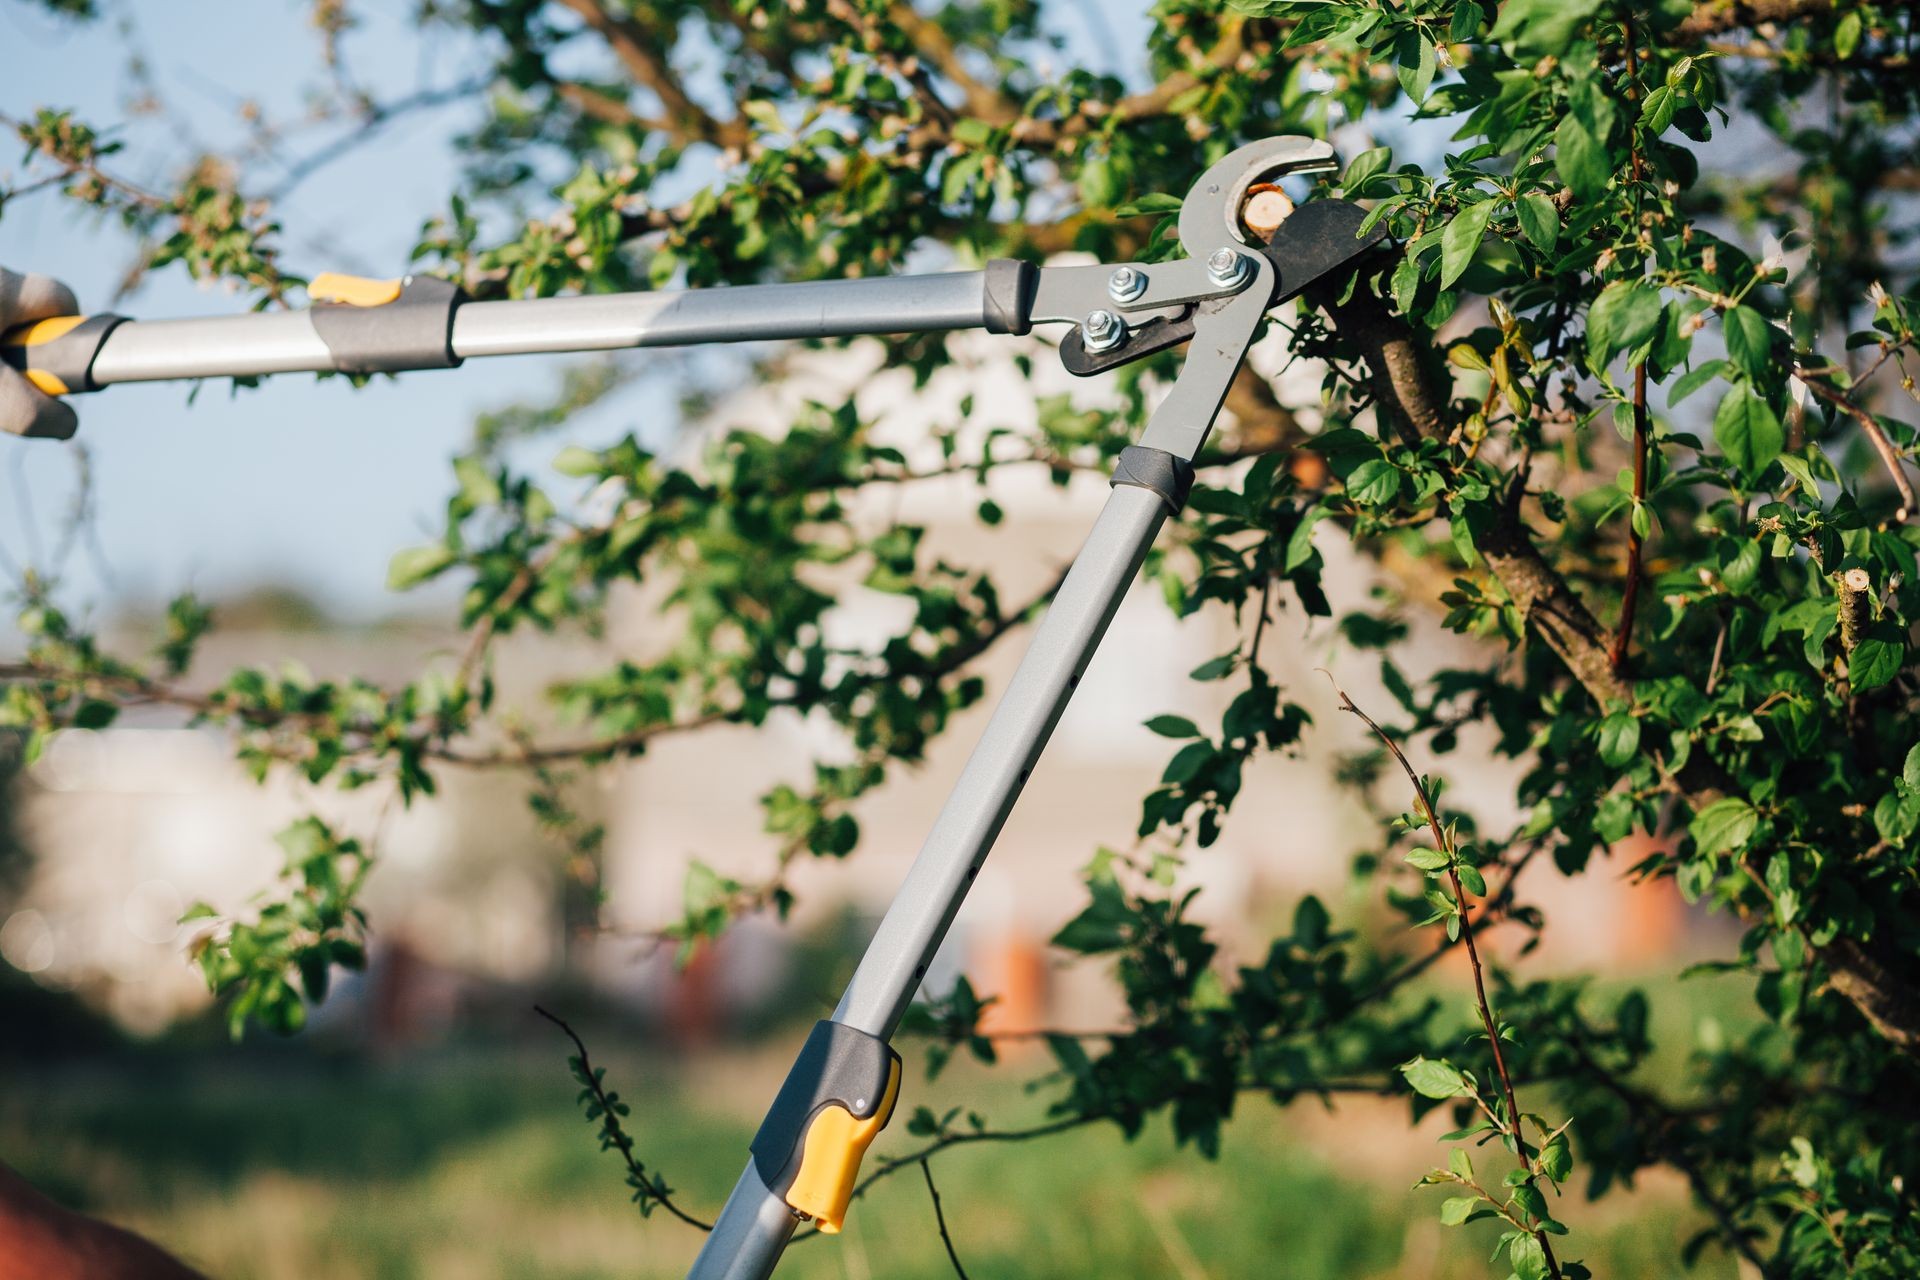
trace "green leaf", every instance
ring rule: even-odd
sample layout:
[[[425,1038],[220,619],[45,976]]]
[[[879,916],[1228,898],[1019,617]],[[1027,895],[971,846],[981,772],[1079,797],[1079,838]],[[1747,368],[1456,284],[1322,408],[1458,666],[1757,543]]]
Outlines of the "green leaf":
[[[1351,161],[1341,181],[1342,189],[1350,195],[1364,186],[1368,179],[1384,169],[1391,161],[1391,147],[1373,147],[1362,152]]]
[[[1875,827],[1882,839],[1894,845],[1905,844],[1920,828],[1920,791],[1909,790],[1903,791],[1891,791],[1884,795],[1875,807],[1873,817]]]
[[[1679,105],[1678,97],[1672,87],[1662,86],[1649,93],[1642,106],[1641,120],[1649,133],[1656,137],[1668,128]]]
[[[1146,727],[1160,736],[1179,739],[1200,737],[1200,730],[1192,721],[1184,717],[1168,714],[1155,716],[1146,722]]]
[[[1440,1219],[1443,1226],[1456,1226],[1465,1223],[1482,1202],[1478,1196],[1449,1197],[1441,1206]]]
[[[1180,197],[1162,193],[1146,193],[1115,210],[1115,216],[1128,217],[1156,213],[1173,213],[1179,211],[1183,203]]]
[[[1568,113],[1556,129],[1557,165],[1562,176],[1578,197],[1584,200],[1596,198],[1604,192],[1612,177],[1612,160],[1601,140],[1596,138],[1578,116]]]
[[[1848,678],[1853,691],[1861,691],[1884,686],[1897,675],[1904,661],[1904,641],[1901,631],[1890,623],[1884,621],[1873,624],[1858,641],[1848,660]]]
[[[1785,471],[1794,479],[1806,494],[1818,496],[1818,488],[1816,478],[1808,461],[1792,453],[1783,453],[1778,456],[1777,460]]]
[[[1466,42],[1475,36],[1484,21],[1484,9],[1476,0],[1462,0],[1454,8],[1449,27],[1449,39],[1455,43]]]
[[[1387,459],[1375,458],[1362,463],[1347,477],[1346,486],[1349,496],[1357,503],[1368,506],[1382,505],[1390,501],[1398,494],[1401,483],[1401,472]]]
[[[1325,944],[1330,924],[1330,916],[1321,902],[1314,895],[1307,895],[1297,904],[1292,923],[1292,934],[1296,943],[1305,949],[1314,950]]]
[[[1312,534],[1317,523],[1328,514],[1326,508],[1316,504],[1302,513],[1300,520],[1289,537],[1283,558],[1282,573],[1291,573],[1306,564],[1314,553]]]
[[[1908,753],[1905,758],[1902,776],[1907,785],[1920,791],[1920,744],[1916,744]]]
[[[1837,56],[1843,60],[1851,58],[1856,50],[1862,33],[1863,21],[1861,13],[1856,9],[1845,14],[1836,26],[1834,33],[1834,49]]]
[[[1742,305],[1729,309],[1724,315],[1723,328],[1727,349],[1733,363],[1752,377],[1761,377],[1770,367],[1772,328],[1761,314],[1752,308]]]
[[[1509,1247],[1509,1255],[1515,1276],[1520,1280],[1547,1280],[1548,1273],[1543,1246],[1536,1236],[1523,1233],[1515,1237]]]
[[[404,590],[432,578],[452,565],[456,558],[452,550],[442,543],[399,550],[390,560],[387,577],[387,587],[392,590]]]
[[[1602,761],[1612,767],[1620,767],[1632,760],[1637,753],[1641,736],[1639,720],[1627,711],[1612,713],[1602,721],[1599,732],[1599,751]]]
[[[1728,361],[1710,360],[1683,374],[1673,382],[1668,391],[1668,407],[1676,406],[1704,385],[1723,374],[1729,366]]]
[[[1440,278],[1441,289],[1449,288],[1470,265],[1484,238],[1487,226],[1497,206],[1497,200],[1489,199],[1469,206],[1457,213],[1447,225],[1442,237],[1442,266]]]
[[[1234,670],[1238,660],[1238,653],[1229,653],[1207,661],[1191,671],[1188,678],[1197,681],[1211,681],[1223,678]]]
[[[1541,193],[1530,193],[1520,198],[1515,207],[1521,231],[1530,242],[1543,252],[1553,252],[1557,247],[1560,225],[1559,213],[1552,199]]]
[[[1396,42],[1395,51],[1400,82],[1407,95],[1416,103],[1424,102],[1436,70],[1436,51],[1434,43],[1417,27],[1410,26],[1404,29]]]
[[[1779,455],[1785,444],[1784,429],[1770,407],[1745,384],[1733,386],[1723,398],[1715,414],[1713,426],[1714,437],[1727,457],[1749,480],[1756,479],[1761,471]]]
[[[598,453],[580,446],[569,446],[561,451],[552,461],[553,469],[563,475],[582,477],[598,475],[604,468],[601,457]]]
[[[1589,366],[1597,372],[1603,370],[1617,354],[1633,350],[1652,338],[1661,322],[1663,302],[1658,288],[1640,280],[1622,280],[1608,285],[1591,305],[1587,322],[1587,358]]]
[[[1425,1097],[1443,1099],[1469,1094],[1472,1090],[1461,1072],[1448,1063],[1423,1057],[1418,1057],[1400,1066],[1401,1073],[1415,1091]]]
[[[1547,1142],[1540,1150],[1538,1158],[1540,1167],[1545,1176],[1557,1183],[1564,1182],[1571,1173],[1573,1164],[1569,1145],[1564,1135],[1560,1135]]]
[[[982,146],[991,140],[994,131],[993,126],[984,120],[976,118],[963,118],[954,123],[951,133],[954,140],[962,145],[975,147]]]
[[[1212,744],[1203,739],[1190,743],[1175,754],[1163,772],[1162,781],[1169,784],[1179,784],[1189,781],[1199,774],[1202,769],[1211,762],[1217,753]]]
[[[1494,42],[1510,48],[1518,55],[1533,58],[1564,53],[1580,29],[1600,7],[1600,0],[1507,0],[1499,8],[1499,15],[1491,36]]]
[[[1764,880],[1773,899],[1777,919],[1782,926],[1791,925],[1798,912],[1800,897],[1795,877],[1795,869],[1789,856],[1782,852],[1774,855],[1768,862],[1764,872]]]
[[[1118,948],[1125,943],[1127,930],[1135,917],[1111,872],[1097,873],[1089,879],[1090,903],[1082,912],[1058,931],[1051,940],[1053,946],[1086,954],[1096,954]]]
[[[1758,826],[1758,814],[1746,800],[1735,797],[1726,797],[1709,804],[1697,813],[1690,824],[1689,831],[1696,843],[1697,852],[1706,855],[1743,848],[1752,838]]]
[[[1550,1217],[1550,1213],[1544,1197],[1537,1187],[1524,1183],[1515,1187],[1512,1193],[1511,1200],[1535,1222]]]

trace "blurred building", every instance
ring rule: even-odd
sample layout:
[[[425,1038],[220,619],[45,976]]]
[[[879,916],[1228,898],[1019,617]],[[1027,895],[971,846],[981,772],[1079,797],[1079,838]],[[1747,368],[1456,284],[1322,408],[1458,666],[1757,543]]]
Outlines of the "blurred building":
[[[273,831],[314,810],[374,843],[381,865],[370,884],[376,963],[371,977],[344,989],[343,1014],[400,1033],[449,1023],[465,986],[546,980],[566,958],[610,993],[649,1008],[691,1037],[715,1017],[783,996],[824,1012],[836,993],[783,986],[793,934],[750,921],[683,975],[635,936],[679,918],[684,870],[694,858],[745,882],[765,876],[773,851],[757,796],[779,780],[805,785],[814,757],[842,749],[830,724],[783,715],[759,730],[727,727],[659,741],[642,760],[599,772],[577,803],[606,824],[604,929],[586,945],[566,935],[563,854],[535,828],[514,775],[441,769],[439,796],[404,809],[378,787],[342,795],[278,776],[257,787],[233,763],[223,737],[147,712],[107,731],[60,734],[14,795],[17,822],[38,863],[0,927],[0,957],[51,985],[81,989],[133,1029],[155,1031],[208,999],[182,954],[192,930],[174,923],[195,898],[236,913],[279,869]],[[931,983],[965,968],[982,991],[1002,994],[1002,1027],[1101,1017],[1112,1005],[1099,965],[1067,966],[1045,941],[1085,900],[1078,873],[1099,846],[1133,847],[1139,805],[1177,746],[1143,727],[1162,712],[1216,726],[1236,685],[1194,683],[1186,673],[1234,645],[1235,622],[1222,608],[1177,621],[1151,585],[1135,586],[972,892]],[[1316,668],[1329,667],[1361,703],[1387,716],[1375,656],[1345,648],[1282,590],[1262,656],[1287,697],[1311,707],[1315,723],[1300,754],[1255,762],[1222,838],[1187,863],[1201,912],[1251,957],[1307,890],[1346,910],[1378,910],[1377,894],[1351,884],[1349,858],[1375,839],[1375,819],[1334,778],[1340,758],[1369,745]],[[1101,396],[1101,384],[1071,381],[1036,343],[1036,379],[1022,377],[1006,339],[955,338],[958,361],[917,390],[907,370],[882,371],[879,344],[793,355],[777,381],[738,392],[711,413],[710,429],[788,421],[802,401],[856,402],[889,442],[926,462],[931,427],[959,421],[962,396],[974,396],[971,430],[1031,423],[1037,395]],[[1042,588],[1070,559],[1107,493],[1101,477],[1080,475],[1063,491],[1034,466],[995,474],[991,494],[1006,518],[992,529],[977,520],[978,488],[964,475],[866,494],[863,519],[904,518],[930,527],[925,554],[993,570],[1009,602]],[[803,862],[793,877],[802,932],[850,910],[870,920],[886,907],[1026,642],[1015,632],[983,660],[990,697],[955,723],[927,759],[859,806],[862,846],[848,862]],[[1681,917],[1665,889],[1631,890],[1623,876],[1638,855],[1596,864],[1580,882],[1533,872],[1528,893],[1555,921],[1542,963],[1617,965],[1677,946]],[[401,681],[458,651],[457,634],[406,627],[350,632],[266,622],[215,632],[193,674],[209,684],[236,666],[297,662],[320,675]],[[503,705],[534,708],[547,681],[663,644],[669,627],[637,592],[622,600],[607,639],[514,638],[498,652]],[[1449,796],[1497,831],[1512,823],[1513,768],[1471,741],[1434,767],[1454,780]],[[901,599],[850,586],[830,622],[836,642],[877,643],[908,622]],[[1384,572],[1333,535],[1320,539],[1336,612],[1364,604]],[[1413,607],[1413,641],[1395,654],[1414,674],[1487,657]],[[1305,392],[1284,399],[1312,402],[1320,371],[1296,366],[1282,376]],[[1379,796],[1399,806],[1389,778]],[[1257,355],[1277,372],[1279,351]]]

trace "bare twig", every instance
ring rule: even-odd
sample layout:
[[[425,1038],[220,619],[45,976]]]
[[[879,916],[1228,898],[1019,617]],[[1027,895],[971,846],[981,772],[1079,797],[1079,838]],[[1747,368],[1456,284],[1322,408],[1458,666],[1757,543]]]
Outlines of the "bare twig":
[[[1840,390],[1821,381],[1814,371],[1801,368],[1796,370],[1802,384],[1814,395],[1854,419],[1869,440],[1888,472],[1901,497],[1901,504],[1894,518],[1896,523],[1904,523],[1920,504],[1913,487],[1905,474],[1899,455],[1872,414]]]
[[[941,1239],[953,1268],[960,1280],[970,1280],[959,1258],[942,1209],[941,1199],[932,1177],[929,1161],[923,1157],[919,1162],[932,1203]]]

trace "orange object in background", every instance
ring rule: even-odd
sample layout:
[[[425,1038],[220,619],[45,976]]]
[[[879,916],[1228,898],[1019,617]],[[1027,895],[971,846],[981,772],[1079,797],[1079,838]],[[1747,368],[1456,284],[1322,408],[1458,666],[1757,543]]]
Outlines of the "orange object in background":
[[[706,941],[698,945],[687,963],[673,978],[666,999],[666,1021],[674,1043],[682,1049],[694,1049],[710,1044],[717,1038],[721,1014],[721,1001],[718,989],[718,943]]]
[[[1045,942],[1022,931],[1005,933],[982,942],[969,968],[974,974],[974,988],[982,994],[999,997],[981,1016],[980,1030],[986,1034],[1030,1031],[1047,1025],[1051,979]]]

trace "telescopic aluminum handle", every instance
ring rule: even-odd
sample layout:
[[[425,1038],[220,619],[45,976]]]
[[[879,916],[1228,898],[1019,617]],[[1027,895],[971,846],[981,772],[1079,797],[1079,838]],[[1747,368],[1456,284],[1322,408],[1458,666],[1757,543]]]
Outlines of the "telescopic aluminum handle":
[[[1024,334],[1029,326],[1038,270],[1029,263],[995,259],[984,271],[504,301],[468,301],[451,285],[428,276],[393,282],[319,276],[309,290],[322,303],[308,310],[141,322],[109,314],[48,319],[0,335],[0,359],[22,370],[42,391],[59,396],[123,383],[312,372],[368,373],[453,367],[472,357],[961,330]]]

